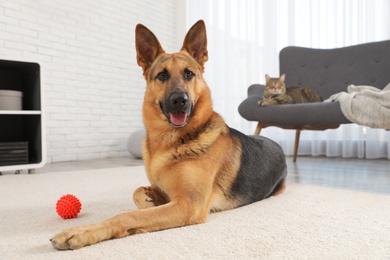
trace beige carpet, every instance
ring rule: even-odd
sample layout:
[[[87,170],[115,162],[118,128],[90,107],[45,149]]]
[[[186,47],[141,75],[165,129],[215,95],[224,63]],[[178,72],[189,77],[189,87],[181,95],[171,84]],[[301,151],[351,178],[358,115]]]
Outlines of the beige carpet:
[[[208,223],[204,224],[138,235],[104,242],[75,251],[58,251],[52,248],[49,238],[60,230],[77,225],[95,222],[125,211],[135,209],[132,199],[132,192],[136,187],[148,184],[142,166],[99,170],[45,173],[30,175],[10,175],[0,176],[0,259],[237,259],[390,259],[390,196],[294,184],[290,185],[283,195],[275,197],[234,210],[211,214]],[[58,198],[67,193],[71,193],[79,197],[83,205],[81,213],[76,219],[64,220],[56,215],[55,204]]]

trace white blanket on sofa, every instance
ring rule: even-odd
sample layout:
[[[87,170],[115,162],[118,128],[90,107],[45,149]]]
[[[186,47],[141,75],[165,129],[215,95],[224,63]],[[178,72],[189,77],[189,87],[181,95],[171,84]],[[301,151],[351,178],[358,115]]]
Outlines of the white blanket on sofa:
[[[341,109],[346,118],[355,123],[374,128],[379,128],[390,129],[390,83],[382,90],[371,86],[357,85],[359,86],[352,85],[348,86],[347,92],[341,92],[333,95],[328,99],[323,102],[327,102],[340,101]]]

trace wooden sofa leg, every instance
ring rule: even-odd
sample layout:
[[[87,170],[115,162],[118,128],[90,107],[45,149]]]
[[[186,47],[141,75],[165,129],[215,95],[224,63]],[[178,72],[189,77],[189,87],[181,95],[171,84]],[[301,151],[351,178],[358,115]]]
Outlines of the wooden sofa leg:
[[[299,144],[300,134],[301,130],[299,129],[296,130],[295,142],[294,147],[293,162],[296,162],[297,155]]]
[[[254,135],[256,135],[256,136],[260,134],[261,130],[263,127],[263,125],[259,122],[257,125],[256,129],[255,130]]]

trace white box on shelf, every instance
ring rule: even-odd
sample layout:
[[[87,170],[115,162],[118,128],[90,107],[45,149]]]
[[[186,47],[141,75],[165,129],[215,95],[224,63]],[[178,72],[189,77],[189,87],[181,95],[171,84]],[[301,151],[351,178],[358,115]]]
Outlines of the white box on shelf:
[[[0,110],[22,110],[22,102],[23,94],[21,91],[9,90],[0,90]]]

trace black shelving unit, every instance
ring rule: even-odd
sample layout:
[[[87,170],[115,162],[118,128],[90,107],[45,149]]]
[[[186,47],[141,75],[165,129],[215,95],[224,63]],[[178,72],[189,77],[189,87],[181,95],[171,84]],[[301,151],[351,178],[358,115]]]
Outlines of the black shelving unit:
[[[45,162],[46,156],[44,127],[43,98],[42,66],[36,62],[7,59],[0,59],[0,90],[12,90],[22,92],[22,110],[0,110],[0,172],[16,170],[16,172],[27,169],[30,174],[35,169],[43,166]],[[24,150],[25,154],[22,154]]]

